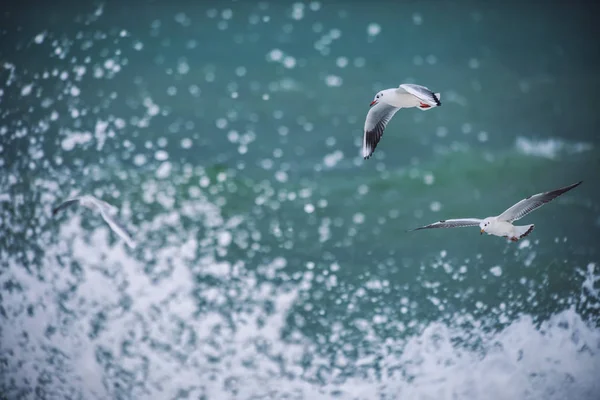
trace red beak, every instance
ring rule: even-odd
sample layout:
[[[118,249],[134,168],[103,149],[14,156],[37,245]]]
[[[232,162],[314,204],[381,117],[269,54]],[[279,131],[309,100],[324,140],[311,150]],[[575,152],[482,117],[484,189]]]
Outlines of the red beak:
[[[377,103],[377,100],[373,100],[370,104],[370,108],[371,107]]]

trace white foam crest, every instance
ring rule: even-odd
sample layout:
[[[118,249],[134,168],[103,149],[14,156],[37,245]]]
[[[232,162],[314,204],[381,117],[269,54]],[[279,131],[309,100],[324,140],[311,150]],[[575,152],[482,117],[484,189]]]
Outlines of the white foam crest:
[[[593,145],[590,143],[578,142],[569,142],[559,138],[551,138],[543,140],[536,140],[518,136],[515,145],[518,151],[524,154],[551,159],[555,159],[562,153],[573,154],[591,150],[593,149]]]
[[[144,269],[148,266],[121,242],[111,240],[111,231],[102,224],[86,235],[78,214],[61,223],[57,244],[47,246],[42,268],[45,279],[39,279],[14,261],[0,278],[0,287],[12,280],[18,282],[23,290],[3,291],[3,305],[11,322],[3,327],[0,350],[19,349],[8,361],[10,374],[35,382],[43,375],[59,374],[61,379],[53,379],[48,391],[61,395],[81,392],[84,398],[118,397],[113,384],[118,381],[125,393],[137,398],[175,398],[182,389],[195,397],[222,398],[277,398],[340,399],[404,398],[417,399],[561,399],[566,398],[593,399],[600,389],[596,374],[600,367],[600,332],[586,324],[573,308],[560,312],[538,326],[530,316],[524,316],[497,332],[470,331],[438,322],[429,323],[420,333],[403,340],[378,339],[369,321],[358,321],[375,343],[374,351],[365,352],[356,360],[340,357],[340,366],[333,367],[329,359],[319,356],[317,345],[296,331],[289,342],[280,337],[291,309],[298,300],[299,288],[284,288],[259,279],[241,262],[217,261],[210,252],[195,260],[188,255],[200,245],[191,238],[149,249],[159,269],[169,271],[161,280]],[[200,209],[211,212],[217,229],[241,225],[240,216],[225,222],[217,206],[207,202]],[[177,223],[171,212],[147,223],[142,236],[166,223]],[[258,267],[272,277],[288,263],[283,257]],[[56,349],[62,360],[60,371],[46,362],[50,349]],[[63,259],[63,265],[79,264],[83,270],[76,275],[56,263],[57,258]],[[341,374],[343,366],[360,371],[347,377]],[[472,334],[480,339],[477,348],[468,347]],[[35,305],[34,315],[29,317],[25,309],[30,303]],[[53,335],[46,334],[46,328],[59,322]],[[594,267],[587,267],[587,273],[594,282]],[[27,332],[29,339],[23,346],[22,332]],[[215,283],[197,279],[208,275]],[[99,313],[105,317],[97,323]],[[186,207],[197,210],[190,202]],[[112,360],[101,355],[112,354]]]

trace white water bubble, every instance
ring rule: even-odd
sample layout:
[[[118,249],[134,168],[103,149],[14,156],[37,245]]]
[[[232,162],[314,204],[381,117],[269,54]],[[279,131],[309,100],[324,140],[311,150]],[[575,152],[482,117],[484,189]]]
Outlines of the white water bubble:
[[[368,35],[373,37],[378,35],[381,31],[381,27],[379,24],[375,23],[370,23],[367,28],[367,31]]]
[[[228,231],[223,231],[218,234],[217,238],[219,246],[223,247],[227,247],[232,241],[232,234]]]
[[[156,104],[152,104],[148,107],[147,112],[149,116],[155,116],[159,113],[160,109]]]
[[[471,69],[475,69],[479,68],[480,64],[478,60],[475,58],[471,58],[468,63],[468,64]]]
[[[523,249],[529,247],[530,245],[530,240],[528,239],[524,239],[522,240],[521,240],[518,246],[519,249]]]
[[[159,150],[155,152],[155,159],[159,161],[164,161],[168,159],[168,154],[166,151],[162,150]]]
[[[106,59],[104,63],[104,68],[108,70],[112,70],[115,65],[115,61],[112,59]]]
[[[177,70],[179,74],[183,75],[188,73],[190,69],[189,64],[185,61],[181,60],[178,65]]]
[[[288,179],[288,174],[284,171],[283,171],[280,170],[276,172],[275,175],[276,180],[282,183],[286,182]]]
[[[336,60],[336,65],[340,68],[344,68],[348,65],[349,61],[348,58],[344,57],[338,57]]]
[[[34,42],[37,44],[42,44],[46,36],[46,32],[42,32],[38,34],[34,37]]]
[[[284,67],[289,68],[289,69],[294,68],[296,64],[296,60],[294,57],[290,56],[285,56],[283,60],[283,63]]]
[[[353,215],[353,222],[356,224],[360,224],[364,223],[365,219],[365,215],[361,213],[357,213]]]
[[[134,156],[133,161],[136,166],[140,166],[144,165],[147,161],[147,159],[145,155],[141,154],[138,154]]]
[[[430,210],[434,212],[436,212],[440,211],[442,206],[440,202],[436,201],[434,201],[430,203]]]
[[[155,174],[157,178],[161,179],[165,179],[166,178],[171,174],[172,166],[170,162],[166,161],[165,161],[158,167]]]
[[[413,23],[416,25],[421,25],[423,22],[423,18],[421,14],[419,13],[414,13],[412,16]]]
[[[268,56],[267,56],[270,61],[281,61],[284,55],[282,51],[278,49],[272,49],[268,54]]]
[[[314,205],[313,205],[309,203],[304,206],[304,211],[307,213],[313,213],[315,209]]]
[[[220,129],[224,129],[227,127],[228,123],[228,121],[224,118],[220,118],[216,120],[216,127]]]
[[[185,149],[187,149],[191,148],[193,143],[191,139],[189,138],[183,138],[181,141],[181,147]]]
[[[124,119],[120,118],[116,118],[114,122],[115,127],[118,129],[122,129],[124,128],[126,124]]]
[[[224,9],[221,13],[221,17],[226,20],[227,20],[231,19],[233,15],[233,11],[230,9]]]
[[[210,184],[210,178],[206,176],[202,176],[199,180],[199,186],[205,188],[209,186]]]
[[[340,38],[342,34],[341,30],[340,30],[336,28],[330,30],[329,35],[331,38],[331,39],[335,40]]]
[[[21,95],[23,96],[27,96],[31,93],[33,86],[33,84],[32,83],[25,85],[21,90]]]
[[[293,19],[297,20],[301,20],[304,16],[304,4],[299,2],[293,4],[292,13],[291,15]]]
[[[423,180],[426,185],[431,185],[434,183],[435,179],[433,174],[431,173],[427,173],[423,176]]]
[[[325,82],[327,86],[332,87],[338,87],[342,85],[343,81],[341,77],[334,75],[329,75],[325,78]]]
[[[332,153],[325,156],[324,157],[323,162],[326,167],[330,168],[335,166],[339,161],[343,159],[343,152],[339,150],[337,150]]]
[[[240,66],[236,68],[235,73],[238,77],[242,77],[246,75],[247,71],[247,70],[244,66]]]
[[[495,276],[498,277],[502,275],[502,268],[499,266],[495,266],[491,268],[490,269],[490,273]]]
[[[91,141],[93,137],[90,132],[72,132],[69,136],[63,139],[61,143],[62,150],[68,151],[73,150],[75,146],[79,144],[83,144],[87,143]]]

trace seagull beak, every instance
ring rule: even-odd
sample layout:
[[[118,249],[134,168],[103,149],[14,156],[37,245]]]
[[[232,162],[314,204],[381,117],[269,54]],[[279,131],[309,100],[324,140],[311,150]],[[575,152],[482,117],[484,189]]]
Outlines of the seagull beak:
[[[482,228],[480,231],[481,236],[484,232],[485,232]]]
[[[377,100],[373,100],[370,104],[370,108],[371,107],[376,104],[377,104]]]

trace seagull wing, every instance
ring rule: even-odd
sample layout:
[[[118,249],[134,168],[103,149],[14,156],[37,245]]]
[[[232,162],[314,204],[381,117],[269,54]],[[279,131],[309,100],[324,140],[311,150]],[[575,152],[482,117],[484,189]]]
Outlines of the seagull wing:
[[[498,220],[505,221],[512,223],[513,221],[518,220],[557,197],[578,186],[583,182],[581,180],[580,182],[561,188],[555,190],[534,195],[520,201],[508,209],[498,216]]]
[[[381,101],[380,101],[371,107],[367,115],[364,127],[363,144],[362,152],[364,159],[370,158],[382,136],[387,124],[399,109],[399,108],[389,105]]]
[[[118,212],[118,208],[106,202],[91,195],[87,195],[82,197],[82,205],[84,205],[91,209],[95,209],[101,212],[107,212],[110,214],[114,214]]]
[[[75,204],[79,204],[79,198],[73,198],[65,201],[55,208],[54,208],[52,212],[53,216],[56,216],[57,213]]]
[[[465,227],[478,226],[482,220],[475,218],[464,218],[460,219],[455,219],[443,220],[424,226],[413,229],[408,231],[413,231],[425,229],[444,228],[454,228]]]
[[[401,84],[397,90],[406,92],[416,97],[423,102],[427,103],[431,106],[441,106],[440,95],[434,93],[426,87],[418,85],[412,84]]]
[[[137,246],[132,236],[119,220],[112,216],[108,214],[105,210],[101,210],[101,214],[103,219],[116,234],[124,240],[129,247],[134,248]]]

